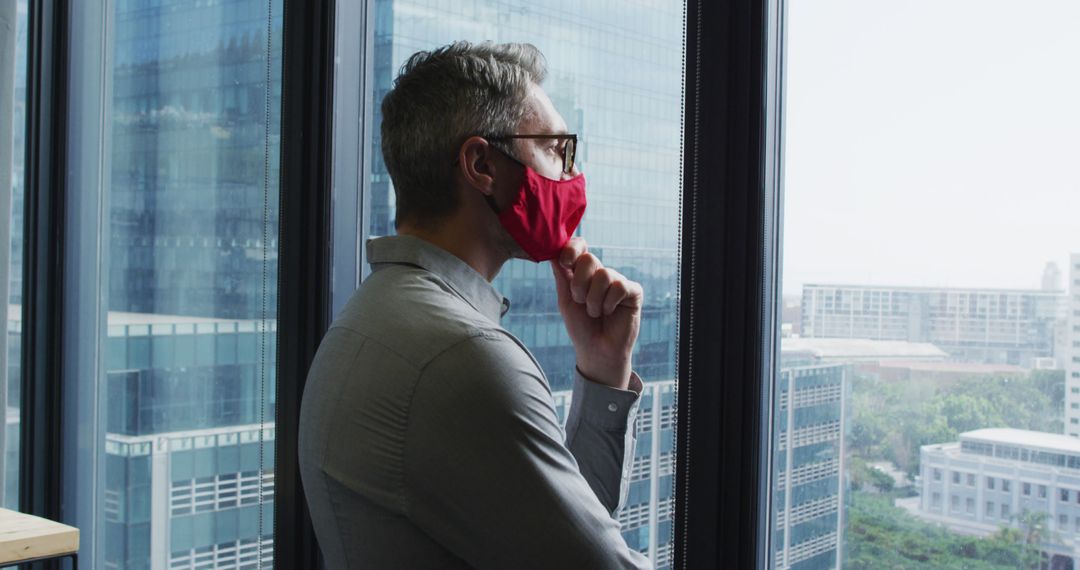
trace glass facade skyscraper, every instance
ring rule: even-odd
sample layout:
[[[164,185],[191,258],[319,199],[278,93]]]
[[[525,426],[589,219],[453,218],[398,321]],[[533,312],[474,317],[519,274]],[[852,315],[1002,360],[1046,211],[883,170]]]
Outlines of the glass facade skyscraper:
[[[799,366],[782,369],[777,377],[773,438],[774,457],[773,490],[773,567],[779,570],[823,570],[839,568],[843,529],[844,454],[843,449],[847,389],[845,364],[817,366]]]
[[[240,568],[272,566],[275,327],[282,16],[281,1],[227,0],[195,2],[131,0],[114,2],[107,148],[107,334],[104,342],[105,466],[102,514],[104,562],[105,568]]]

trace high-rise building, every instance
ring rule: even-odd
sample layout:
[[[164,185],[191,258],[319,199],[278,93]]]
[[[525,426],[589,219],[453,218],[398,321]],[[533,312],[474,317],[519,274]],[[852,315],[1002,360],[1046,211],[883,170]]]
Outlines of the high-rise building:
[[[1065,412],[1065,433],[1074,437],[1080,437],[1080,253],[1073,253],[1070,259],[1067,309],[1068,313],[1065,328],[1065,339],[1062,345],[1059,360],[1063,365],[1066,377]]]
[[[102,493],[100,561],[108,569],[179,568],[236,568],[272,565],[274,370],[276,279],[277,234],[277,168],[281,74],[281,1],[223,0],[215,2],[116,2],[111,15],[108,118],[107,280],[104,312],[107,324],[103,361],[105,479],[101,488],[86,488],[87,493]]]
[[[1055,335],[1064,312],[1065,295],[1058,291],[996,289],[935,288],[808,284],[803,287],[801,332],[803,337],[896,340],[931,343],[947,352],[953,361],[1002,363],[1033,367],[1037,359],[1054,357]]]
[[[840,568],[843,525],[842,506],[844,502],[844,454],[843,447],[846,419],[845,414],[848,387],[846,366],[841,364],[784,368],[778,374],[775,403],[773,490],[773,562],[776,569],[822,570]]]
[[[989,536],[1006,527],[1016,528],[1029,535],[1037,525],[1046,530],[1037,534],[1043,539],[1033,546],[1049,556],[1050,568],[1072,568],[1080,559],[1080,441],[1063,435],[1007,428],[989,428],[960,433],[959,441],[922,446],[920,453],[920,496],[896,501],[921,519],[942,524],[954,531],[970,535]]]

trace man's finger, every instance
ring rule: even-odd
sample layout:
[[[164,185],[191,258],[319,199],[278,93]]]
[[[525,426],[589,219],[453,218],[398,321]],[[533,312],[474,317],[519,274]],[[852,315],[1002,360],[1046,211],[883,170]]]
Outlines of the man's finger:
[[[627,281],[621,280],[613,283],[608,289],[603,302],[603,314],[608,315],[612,314],[617,306],[629,295]]]
[[[573,272],[569,269],[560,265],[554,259],[550,263],[555,281],[558,300],[560,307],[571,301],[570,284],[570,280]]]
[[[565,267],[569,268],[573,266],[580,256],[587,252],[587,244],[583,237],[576,236],[571,238],[561,251],[558,259],[560,264]]]
[[[578,258],[573,267],[573,276],[570,285],[573,300],[578,303],[584,303],[589,289],[590,283],[595,272],[602,266],[598,259],[591,253],[585,252]]]
[[[586,310],[590,317],[597,318],[601,316],[603,309],[603,304],[608,291],[614,280],[613,272],[606,268],[600,267],[594,274],[590,281],[589,288],[586,298]]]

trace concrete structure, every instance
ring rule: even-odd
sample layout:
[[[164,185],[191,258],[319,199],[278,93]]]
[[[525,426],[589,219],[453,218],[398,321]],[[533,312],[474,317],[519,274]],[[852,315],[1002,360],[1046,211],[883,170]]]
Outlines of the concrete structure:
[[[848,387],[846,367],[841,365],[825,365],[782,369],[778,377],[776,388],[773,442],[774,472],[772,494],[773,506],[773,562],[776,569],[822,570],[840,568],[844,519],[842,515],[843,491],[845,414]]]
[[[957,442],[928,445],[921,448],[920,467],[920,496],[914,500],[897,502],[922,519],[943,524],[955,532],[984,536],[988,536],[1007,526],[1022,528],[1032,515],[1044,514],[1047,518],[1047,542],[1039,545],[1058,567],[1074,567],[1080,560],[1080,441],[1063,435],[1006,428],[993,428],[961,433]]]
[[[782,367],[835,363],[874,363],[892,361],[921,362],[941,362],[946,360],[948,354],[932,344],[901,341],[887,341],[856,338],[781,338],[781,359]]]
[[[1080,437],[1080,253],[1075,253],[1071,255],[1069,267],[1069,289],[1067,309],[1068,313],[1065,328],[1066,333],[1059,359],[1065,370],[1066,377],[1065,414],[1065,433],[1074,437]]]
[[[948,353],[952,361],[1002,363],[1032,367],[1035,358],[1054,356],[1057,324],[1064,317],[1065,295],[1059,291],[998,289],[931,288],[821,284],[808,284],[803,287],[801,336],[811,338],[858,338],[932,343]]]

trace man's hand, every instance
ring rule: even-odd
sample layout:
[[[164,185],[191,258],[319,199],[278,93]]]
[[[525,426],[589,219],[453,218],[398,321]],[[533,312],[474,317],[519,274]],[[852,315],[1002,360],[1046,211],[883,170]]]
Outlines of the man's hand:
[[[556,283],[559,309],[576,352],[578,369],[587,379],[624,390],[628,387],[631,371],[631,354],[639,332],[643,293],[641,285],[602,265],[596,257],[587,251],[587,245],[584,239],[575,236],[563,249],[558,257],[550,262]]]

